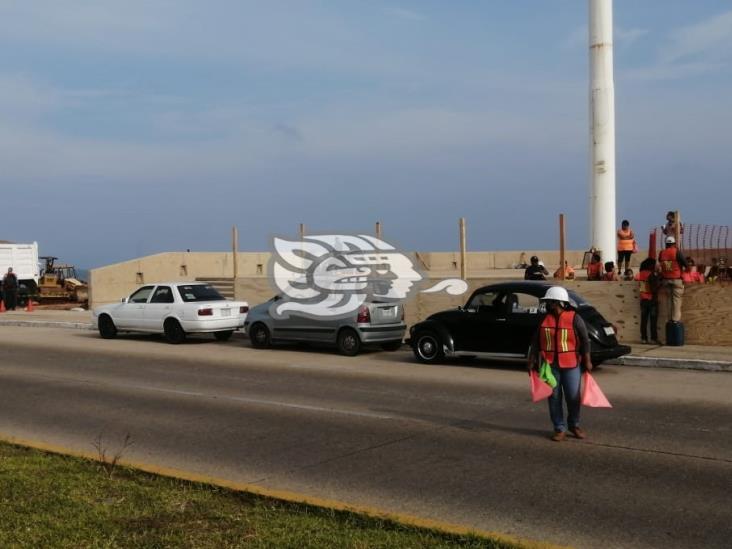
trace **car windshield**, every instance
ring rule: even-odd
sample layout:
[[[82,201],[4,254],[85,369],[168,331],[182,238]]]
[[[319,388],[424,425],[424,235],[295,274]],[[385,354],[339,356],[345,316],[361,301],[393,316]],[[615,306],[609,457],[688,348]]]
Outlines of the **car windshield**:
[[[572,306],[577,307],[585,306],[590,305],[587,301],[574,291],[568,291],[568,292]]]
[[[178,290],[182,300],[186,302],[220,301],[225,299],[216,289],[209,285],[199,284],[193,285],[179,285]]]

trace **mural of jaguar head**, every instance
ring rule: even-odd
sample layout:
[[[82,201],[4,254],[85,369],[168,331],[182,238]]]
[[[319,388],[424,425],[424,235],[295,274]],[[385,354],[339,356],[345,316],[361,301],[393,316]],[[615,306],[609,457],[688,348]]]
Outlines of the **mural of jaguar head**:
[[[273,239],[273,252],[269,269],[271,280],[283,298],[273,303],[270,312],[274,318],[288,317],[291,312],[315,318],[336,318],[355,314],[362,304],[375,301],[390,303],[405,302],[417,283],[424,279],[408,256],[400,252],[385,241],[366,235],[309,235],[300,240],[289,240],[277,237]]]

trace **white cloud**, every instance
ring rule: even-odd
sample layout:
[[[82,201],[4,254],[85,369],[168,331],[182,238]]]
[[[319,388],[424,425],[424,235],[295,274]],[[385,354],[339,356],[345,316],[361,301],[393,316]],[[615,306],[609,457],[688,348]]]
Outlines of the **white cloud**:
[[[638,80],[670,80],[690,78],[723,70],[732,58],[732,10],[710,18],[704,21],[677,29],[671,33],[669,43],[664,45],[655,64],[623,72],[626,77]]]
[[[665,48],[661,56],[662,62],[669,64],[695,57],[702,57],[706,60],[729,60],[732,56],[732,11],[728,11],[698,23],[679,29],[672,34],[671,44]]]
[[[385,8],[386,13],[401,19],[404,19],[414,21],[423,21],[427,18],[423,14],[416,11],[396,6]]]

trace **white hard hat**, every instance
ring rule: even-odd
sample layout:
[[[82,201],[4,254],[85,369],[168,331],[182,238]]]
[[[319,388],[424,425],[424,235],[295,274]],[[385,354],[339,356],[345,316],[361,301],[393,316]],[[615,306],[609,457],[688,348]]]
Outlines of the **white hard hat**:
[[[569,303],[569,296],[567,291],[564,287],[558,286],[551,286],[547,291],[542,300],[551,300]]]
[[[676,242],[676,240],[674,236],[667,236],[665,240],[665,243],[668,244],[675,244]]]

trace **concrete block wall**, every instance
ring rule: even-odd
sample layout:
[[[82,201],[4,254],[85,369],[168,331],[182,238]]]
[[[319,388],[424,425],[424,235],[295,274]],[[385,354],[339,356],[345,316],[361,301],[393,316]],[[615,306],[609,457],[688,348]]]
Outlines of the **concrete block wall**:
[[[106,303],[115,302],[129,294],[140,285],[166,281],[187,281],[199,278],[233,277],[233,254],[223,252],[169,252],[136,259],[92,270],[90,274],[90,305],[94,307]],[[684,303],[684,316],[687,344],[732,345],[732,285],[717,285],[687,286]],[[618,327],[621,340],[631,343],[640,341],[640,310],[637,284],[633,282],[590,282],[581,280],[564,282],[567,287],[575,290],[591,302],[607,319]],[[238,253],[238,275],[235,285],[236,299],[245,299],[253,306],[272,297],[275,292],[270,286],[266,275],[270,253]],[[518,261],[521,252],[470,252],[476,267],[487,268],[483,276],[468,276],[470,290],[502,280],[516,280],[522,277],[522,271],[497,268],[489,269],[490,265],[511,265]],[[410,325],[438,311],[464,304],[468,296],[450,296],[446,294],[416,294],[415,299],[406,305],[406,320]],[[430,269],[422,287],[427,288],[445,276],[459,276],[452,264],[460,255],[440,252],[419,254]],[[664,323],[667,318],[667,298],[661,297],[659,320],[659,334],[663,340]],[[559,253],[528,251],[527,256],[534,254],[544,258],[550,271],[557,267],[550,262]],[[582,252],[569,252],[570,261],[577,265],[581,264]]]

